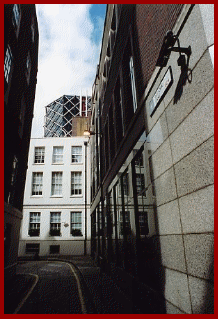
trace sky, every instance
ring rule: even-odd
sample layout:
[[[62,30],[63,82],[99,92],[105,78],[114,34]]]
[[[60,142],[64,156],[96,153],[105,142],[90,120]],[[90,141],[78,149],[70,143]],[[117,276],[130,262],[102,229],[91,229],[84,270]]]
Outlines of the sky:
[[[36,8],[39,32],[39,46],[38,69],[36,91],[31,138],[40,138],[44,136],[44,128],[43,130],[45,111],[45,106],[64,95],[75,95],[86,94],[91,95],[93,85],[99,61],[106,8],[106,4],[36,4]]]

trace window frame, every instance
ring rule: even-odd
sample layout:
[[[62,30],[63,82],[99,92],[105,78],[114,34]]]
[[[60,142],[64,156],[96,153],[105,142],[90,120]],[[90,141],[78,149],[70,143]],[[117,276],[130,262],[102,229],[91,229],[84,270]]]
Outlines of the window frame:
[[[79,164],[83,163],[83,150],[81,145],[75,145],[71,147],[71,164]],[[74,149],[81,150],[81,152],[80,153],[76,152],[73,152]],[[73,156],[75,157],[73,162]],[[78,160],[78,158],[80,159],[82,160]]]
[[[20,26],[21,16],[20,4],[14,4],[12,11],[12,23],[14,26],[16,34],[17,34]]]
[[[39,254],[40,250],[40,244],[38,243],[26,243],[25,249],[25,253],[28,254]],[[28,250],[30,249],[31,251]]]
[[[33,43],[34,43],[35,37],[35,20],[33,16],[31,24],[31,38]]]
[[[49,246],[49,254],[51,255],[56,254],[60,254],[60,245],[57,245],[53,244]],[[52,251],[54,249],[55,250],[55,248],[58,248],[57,251],[53,252],[55,251]]]
[[[61,212],[50,212],[50,230],[49,232],[50,236],[61,236]],[[59,217],[56,219],[58,220],[53,220],[53,216]]]
[[[42,196],[43,194],[43,172],[32,172],[32,194],[31,192],[32,196]],[[40,190],[38,192],[42,191],[41,192],[41,194],[35,194],[33,193],[34,191],[34,185],[38,186]],[[41,176],[41,178],[39,182],[34,184],[34,176],[37,176],[38,173],[38,176]]]
[[[45,147],[43,146],[35,146],[34,151],[34,164],[44,164],[45,162]],[[42,151],[43,152],[39,152],[41,153],[37,155],[36,153],[36,149],[39,149],[37,150],[41,149]],[[39,162],[36,162],[36,156],[40,157]]]
[[[29,226],[28,235],[32,237],[39,237],[40,235],[40,225],[41,213],[39,212],[30,212],[29,217]],[[38,234],[36,235],[31,235],[31,232],[34,231],[38,232]],[[30,220],[32,219],[33,221]],[[35,221],[34,219],[35,217]],[[37,227],[34,227],[35,226]]]
[[[83,195],[82,190],[83,187],[81,186],[83,186],[82,177],[83,176],[82,171],[71,171],[71,196],[81,196]],[[76,182],[74,178],[74,183],[72,183],[73,175],[76,176],[76,175],[80,176],[80,178],[79,182]],[[81,192],[77,193],[73,193],[73,185],[78,185],[82,187],[80,188],[74,188],[74,190],[78,190]]]
[[[9,83],[10,74],[11,74],[13,60],[13,56],[11,48],[12,47],[8,44],[5,55],[4,62],[4,77],[7,83]]]
[[[63,195],[63,172],[61,171],[54,171],[56,172],[52,172],[51,179],[51,196],[54,197],[62,197]],[[60,190],[60,194],[59,192]]]
[[[79,212],[75,211],[71,211],[71,226],[70,230],[71,236],[76,237],[83,237],[82,226],[83,228],[82,217],[82,213],[80,210]],[[82,233],[80,234],[76,234],[76,232],[74,232],[74,234],[73,235],[73,231],[76,231],[78,230]],[[81,219],[80,220],[80,222],[77,221],[77,218]],[[75,227],[75,225],[79,225],[79,227]],[[75,216],[77,215],[78,215],[80,216]],[[75,220],[74,218],[75,217]]]
[[[136,112],[137,108],[138,104],[137,106],[137,94],[136,89],[135,72],[133,56],[131,54],[129,61],[130,76],[132,92],[133,105],[133,109],[134,113]]]
[[[52,164],[56,164],[58,165],[63,164],[63,160],[64,148],[63,146],[53,146],[52,160]],[[58,149],[63,151],[60,153],[56,153],[55,155],[55,150],[57,150]],[[57,158],[60,157],[60,160],[57,161]]]
[[[30,51],[29,50],[27,55],[26,62],[26,69],[25,73],[27,81],[28,85],[30,81],[31,69],[32,64],[31,61]]]

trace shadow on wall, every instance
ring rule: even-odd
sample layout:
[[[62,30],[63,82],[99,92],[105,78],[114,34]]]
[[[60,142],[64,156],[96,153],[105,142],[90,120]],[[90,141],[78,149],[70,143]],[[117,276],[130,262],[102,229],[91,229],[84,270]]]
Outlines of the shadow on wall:
[[[178,67],[179,65],[181,69],[181,73],[177,85],[175,92],[174,99],[174,104],[175,104],[179,101],[181,97],[183,92],[183,87],[187,84],[187,80],[189,84],[190,83],[192,82],[192,71],[193,70],[189,69],[189,60],[190,56],[187,57],[187,62],[184,55],[181,55],[179,59],[178,60]]]
[[[59,237],[59,233],[55,230],[52,232],[48,231],[45,237],[44,241],[47,241],[46,251],[45,255],[50,256],[52,257],[53,255],[57,256],[58,255],[69,255],[74,256],[83,255],[84,253],[84,240],[82,236],[80,240],[78,234],[75,235],[75,237],[72,237],[67,240],[66,241],[62,239],[61,232]],[[79,240],[74,240],[74,239],[78,239]]]
[[[213,283],[207,282],[206,280],[206,283],[205,290],[203,294],[204,296],[204,300],[200,309],[198,309],[197,313],[204,314],[214,314],[214,288]],[[214,278],[214,250],[212,246],[211,254],[211,258],[210,265],[208,270],[209,274],[209,277],[213,282]]]
[[[164,269],[162,265],[160,241],[158,233],[158,224],[156,204],[153,173],[153,166],[152,161],[149,160],[150,155],[147,149],[147,159],[149,163],[149,170],[147,173],[148,178],[151,182],[150,186],[153,190],[153,197],[151,202],[153,207],[155,224],[156,234],[149,238],[148,239],[145,235],[145,239],[140,243],[139,251],[140,249],[141,253],[140,277],[142,280],[141,285],[142,289],[140,289],[141,296],[133,293],[133,298],[135,298],[135,304],[137,304],[141,298],[141,305],[144,299],[144,303],[145,309],[147,301],[149,301],[150,313],[147,308],[144,313],[162,314],[166,314],[166,306],[164,296],[163,298],[165,287],[165,274]],[[138,61],[135,66],[137,77],[136,76],[137,84],[138,94],[140,98],[141,97],[148,83],[143,83],[143,72],[141,57],[140,52],[136,50],[135,54]],[[134,38],[135,48],[140,48],[138,34],[136,17],[136,13],[134,11],[133,18]],[[147,116],[150,116],[145,114],[144,120],[145,124],[145,131],[148,126],[148,121]],[[149,66],[151,74],[153,72],[151,68],[155,69],[155,65]]]

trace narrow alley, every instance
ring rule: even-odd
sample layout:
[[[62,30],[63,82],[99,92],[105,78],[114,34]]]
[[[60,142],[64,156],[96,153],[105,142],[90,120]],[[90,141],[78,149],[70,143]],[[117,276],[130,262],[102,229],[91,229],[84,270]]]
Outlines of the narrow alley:
[[[4,310],[5,314],[214,314],[214,4],[4,4],[4,11]]]
[[[5,314],[111,314],[144,313],[148,311],[150,313],[163,313],[163,304],[149,289],[142,295],[146,298],[142,304],[140,309],[137,304],[133,305],[133,299],[127,292],[120,288],[112,277],[95,264],[90,256],[80,256],[75,257],[69,256],[64,256],[63,258],[42,260],[35,261],[21,260],[17,268],[17,280],[12,283],[5,291]]]

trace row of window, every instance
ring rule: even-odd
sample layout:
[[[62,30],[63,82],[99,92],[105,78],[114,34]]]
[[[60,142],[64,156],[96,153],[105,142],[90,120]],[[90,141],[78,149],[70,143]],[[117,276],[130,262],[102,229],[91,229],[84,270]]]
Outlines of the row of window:
[[[71,149],[71,163],[82,163],[82,146],[72,146]],[[64,147],[62,146],[55,146],[54,148],[53,146],[52,163],[58,164],[56,163],[63,163],[63,157]],[[35,147],[34,158],[34,164],[44,164],[45,162],[45,147]]]
[[[70,233],[73,237],[76,237],[83,236],[82,231],[82,213],[80,212],[71,212],[71,216]],[[40,235],[40,227],[41,213],[39,212],[30,212],[29,223],[29,228],[28,232],[29,236],[34,237],[39,237]],[[61,236],[61,212],[51,212],[50,215],[50,224],[49,235],[52,236]]]
[[[129,126],[138,107],[138,102],[136,76],[136,71],[134,63],[132,32],[130,33],[128,39],[124,52],[120,69],[119,67],[118,76],[113,91],[110,95],[111,99],[110,102],[104,100],[104,94],[100,90],[99,107],[99,111],[96,110],[96,119],[95,123],[93,122],[95,132],[101,129],[101,143],[99,146],[96,136],[96,148],[92,151],[96,154],[93,154],[92,187],[93,185],[93,196],[98,188],[100,171],[98,168],[100,162],[102,167],[102,176],[105,176],[114,159],[119,151],[122,140],[128,130]],[[108,103],[108,109],[107,116],[100,116],[102,111],[100,107]],[[102,90],[103,92],[108,89],[104,85]],[[103,118],[105,118],[105,122],[101,122]],[[110,77],[109,72],[105,73]],[[102,76],[104,79],[104,74]]]
[[[12,68],[13,56],[11,46],[8,44],[6,51],[4,62],[4,73],[5,79],[8,84],[9,81],[9,76]],[[21,14],[20,6],[19,4],[15,4],[13,5],[12,16],[12,22],[14,26],[15,30],[15,33],[18,34],[19,26],[20,26]],[[30,51],[28,51],[26,61],[26,69],[25,74],[27,79],[27,83],[29,84],[31,69],[31,64]],[[32,40],[34,42],[35,29],[34,28],[34,20],[33,18],[31,26]]]
[[[40,244],[38,243],[28,243],[26,244],[26,248],[25,250],[26,254],[38,254],[39,256],[40,248]],[[60,252],[60,245],[50,245],[49,248],[49,253],[52,254],[59,254]]]
[[[62,194],[63,180],[63,172],[52,172],[51,185],[51,196],[56,195],[61,196]],[[78,171],[74,172],[71,172],[71,195],[81,195],[82,193],[82,172],[76,172]],[[32,181],[32,195],[40,195],[40,197],[43,193],[43,172],[33,172]]]

